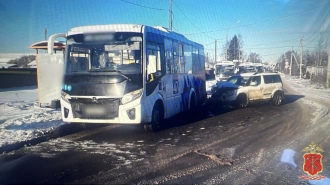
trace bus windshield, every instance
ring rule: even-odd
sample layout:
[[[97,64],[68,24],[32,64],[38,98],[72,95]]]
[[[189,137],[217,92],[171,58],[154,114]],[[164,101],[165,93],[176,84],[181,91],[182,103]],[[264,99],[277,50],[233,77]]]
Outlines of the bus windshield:
[[[80,73],[93,72],[99,72],[116,71],[120,72],[124,74],[138,74],[142,73],[142,64],[141,45],[142,37],[138,37],[134,36],[125,38],[125,36],[119,37],[123,40],[118,40],[112,39],[106,41],[107,37],[98,37],[102,39],[95,39],[96,37],[82,39],[82,36],[77,38],[73,37],[68,39],[67,44],[66,67],[66,74]]]
[[[254,72],[255,71],[255,67],[253,66],[239,66],[239,70],[243,72]]]
[[[263,66],[256,66],[256,70],[259,71],[263,71],[264,70]]]
[[[234,73],[234,66],[227,66],[217,65],[216,68],[216,74],[230,73]]]

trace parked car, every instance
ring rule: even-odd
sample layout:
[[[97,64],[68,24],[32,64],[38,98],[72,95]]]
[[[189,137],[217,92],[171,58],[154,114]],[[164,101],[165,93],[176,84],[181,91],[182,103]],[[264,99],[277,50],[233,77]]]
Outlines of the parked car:
[[[213,86],[211,90],[211,98],[214,98],[220,100],[220,102],[226,104],[233,105],[238,108],[242,108],[247,107],[249,103],[260,101],[270,102],[276,106],[280,106],[284,99],[284,93],[282,79],[278,73],[268,73],[264,72],[258,73],[247,73],[237,74],[228,79],[226,82],[220,82]]]

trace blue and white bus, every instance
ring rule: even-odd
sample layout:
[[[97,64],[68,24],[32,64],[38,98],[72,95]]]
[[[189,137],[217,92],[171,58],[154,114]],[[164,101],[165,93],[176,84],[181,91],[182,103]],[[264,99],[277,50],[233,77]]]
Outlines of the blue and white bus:
[[[76,27],[69,30],[66,34],[65,72],[63,86],[61,93],[61,107],[63,122],[103,123],[124,124],[143,124],[146,131],[156,131],[163,120],[185,111],[190,111],[205,102],[207,97],[205,83],[204,49],[202,45],[187,39],[182,35],[161,27],[152,27],[143,25],[124,24],[106,25]]]
[[[218,81],[224,81],[226,80],[235,74],[235,64],[231,61],[220,61],[222,62],[217,62],[214,66],[215,71],[214,69],[215,79]]]
[[[238,67],[239,70],[238,71],[242,73],[249,72],[255,72],[255,67],[254,63],[241,63]]]

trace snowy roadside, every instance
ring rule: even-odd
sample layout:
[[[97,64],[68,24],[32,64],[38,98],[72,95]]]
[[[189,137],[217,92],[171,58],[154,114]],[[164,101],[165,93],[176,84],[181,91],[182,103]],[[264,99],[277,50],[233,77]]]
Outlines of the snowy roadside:
[[[281,74],[282,78],[283,78],[287,81],[290,82],[290,86],[296,90],[296,91],[301,93],[303,95],[307,95],[311,97],[321,99],[325,101],[330,102],[330,89],[327,89],[319,85],[315,84],[311,84],[311,81],[307,79],[299,79],[299,77],[292,76]]]
[[[301,94],[310,97],[321,100],[325,102],[329,102],[330,96],[330,89],[327,89],[319,85],[315,84],[311,84],[311,81],[307,79],[301,79],[298,77],[281,74],[282,78],[286,81],[289,82],[289,86]],[[318,118],[319,120],[321,116],[327,114],[328,108],[324,109],[322,113],[322,106],[316,103],[312,103],[312,104],[315,108],[313,113],[314,119],[313,117],[312,121],[314,124]],[[308,184],[315,185],[321,185],[330,184],[330,181],[329,176],[323,179],[319,180],[308,180]],[[310,101],[305,101],[306,104],[311,105]],[[322,172],[325,173],[327,172]]]
[[[38,97],[37,87],[28,87],[5,89],[0,89],[0,148],[8,145],[30,140],[43,136],[54,131],[58,127],[64,124],[61,119],[61,114],[59,110],[53,110],[49,108],[41,108],[37,106],[37,95]]]

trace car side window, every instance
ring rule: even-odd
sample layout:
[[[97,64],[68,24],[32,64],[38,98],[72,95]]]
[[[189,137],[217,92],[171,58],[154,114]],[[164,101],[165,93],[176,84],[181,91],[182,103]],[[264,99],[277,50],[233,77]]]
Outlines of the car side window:
[[[273,75],[272,78],[273,78],[273,82],[276,83],[282,83],[281,79],[279,75]]]
[[[247,85],[248,86],[250,86],[252,82],[255,82],[256,83],[256,87],[257,86],[261,84],[261,76],[253,76],[248,80]]]
[[[273,77],[270,75],[265,75],[263,77],[264,79],[264,83],[267,84],[273,83]]]
[[[257,86],[261,84],[261,76],[255,76],[251,78],[251,82],[255,82]]]

